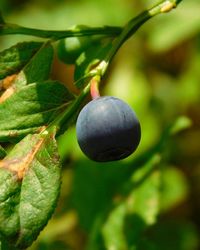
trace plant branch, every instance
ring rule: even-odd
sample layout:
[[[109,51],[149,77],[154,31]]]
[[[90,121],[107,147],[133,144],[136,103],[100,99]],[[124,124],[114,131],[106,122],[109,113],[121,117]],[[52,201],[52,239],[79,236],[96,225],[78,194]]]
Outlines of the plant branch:
[[[92,72],[96,71],[96,76],[103,76],[106,71],[108,66],[112,59],[119,49],[127,39],[131,36],[148,20],[154,16],[155,16],[159,14],[168,12],[175,8],[177,4],[181,2],[183,0],[166,0],[159,3],[155,6],[149,10],[145,11],[129,21],[125,26],[119,36],[114,40],[113,45],[107,56],[104,61],[103,61],[98,65],[96,69],[91,71]],[[76,114],[80,108],[80,106],[90,91],[91,79],[90,80],[86,87],[82,90],[81,94],[77,97],[71,106],[63,113],[49,126],[48,130],[52,128],[52,126],[56,126],[58,130],[64,125],[65,125],[69,124],[75,112]]]
[[[0,35],[8,35],[19,34],[23,35],[34,36],[47,39],[58,40],[67,37],[97,35],[116,36],[120,34],[122,30],[122,28],[113,26],[96,27],[92,28],[93,27],[83,28],[73,28],[65,30],[46,30],[29,28],[17,25],[15,24],[4,23],[0,24]]]

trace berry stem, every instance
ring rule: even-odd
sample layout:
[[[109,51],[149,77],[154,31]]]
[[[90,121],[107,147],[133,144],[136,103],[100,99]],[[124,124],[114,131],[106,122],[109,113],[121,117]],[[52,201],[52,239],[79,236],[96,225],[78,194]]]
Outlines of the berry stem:
[[[101,76],[97,75],[93,77],[90,82],[90,92],[92,99],[96,99],[100,97],[99,87],[100,77]]]

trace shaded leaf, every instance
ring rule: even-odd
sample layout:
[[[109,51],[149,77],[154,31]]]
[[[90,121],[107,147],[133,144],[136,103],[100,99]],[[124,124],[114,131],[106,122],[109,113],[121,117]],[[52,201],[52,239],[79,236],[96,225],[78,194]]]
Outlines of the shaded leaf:
[[[49,243],[48,241],[46,242],[40,242],[37,247],[37,250],[56,250],[54,249],[59,250],[68,250],[72,249],[67,246],[66,247],[66,243],[59,240],[59,239],[57,240],[53,241],[55,242]]]
[[[13,148],[6,158],[0,162],[0,233],[13,245],[19,248],[25,248],[31,244],[36,238],[48,221],[52,214],[56,205],[60,187],[60,164],[54,132],[51,133],[28,135]]]
[[[153,249],[157,250],[161,250],[159,249],[166,250],[197,250],[199,245],[199,237],[196,226],[192,223],[188,221],[183,221],[177,218],[174,220],[168,218],[166,221],[162,221],[156,224],[148,231],[148,235],[147,239],[154,244],[155,248]],[[142,250],[146,248],[138,248]]]
[[[83,52],[77,60],[75,66],[75,71],[74,75],[75,85],[79,88],[83,87],[85,80],[86,79],[80,80],[81,79],[86,75],[105,58],[106,55],[111,48],[112,47],[112,43],[110,42],[105,44],[97,43],[92,46],[90,46],[90,48]]]
[[[79,222],[81,226],[84,230],[88,232],[89,236],[86,249],[89,250],[94,250],[105,249],[101,233],[102,226],[104,222],[108,209],[112,204],[113,198],[123,181],[127,181],[127,177],[125,177],[128,166],[120,162],[99,163],[86,160],[82,160],[76,163],[75,168],[73,188],[72,195],[73,204],[78,214]]]
[[[125,162],[119,161],[112,162],[106,163],[99,163],[91,161],[85,160],[81,160],[76,162],[74,175],[73,188],[72,186],[73,203],[78,213],[81,226],[86,231],[91,231],[94,226],[95,218],[100,214],[104,213],[111,204],[112,206],[112,197],[117,193],[118,193],[123,183],[127,181],[131,174],[127,172],[130,167],[133,172],[133,165],[127,164]]]
[[[9,75],[13,74],[17,72],[23,68],[35,53],[39,50],[43,43],[39,42],[22,42],[24,43],[19,43],[7,49],[0,52],[0,79],[2,79]]]
[[[2,15],[1,10],[0,12],[0,24],[4,24],[5,22]]]
[[[29,133],[37,132],[40,126],[47,125],[62,111],[63,111],[73,98],[73,97],[64,85],[56,81],[48,81],[42,82],[33,83],[23,87],[4,102],[0,104],[0,141],[11,141],[15,138],[19,138]]]
[[[105,171],[102,171],[99,164],[97,163],[85,161],[81,161],[76,164],[73,188],[73,203],[79,215],[80,224],[86,231],[90,231],[91,228],[98,213],[103,210],[108,203],[111,198],[107,191],[108,187],[108,183],[105,180]]]
[[[18,75],[15,81],[15,84],[17,88],[19,88],[27,84],[33,83],[39,81],[43,81],[48,79],[50,74],[53,57],[53,49],[52,45],[48,42],[46,43],[45,43],[31,59],[25,66],[22,70]]]
[[[137,246],[138,242],[142,235],[142,234],[147,227],[155,223],[156,217],[159,211],[159,199],[160,177],[158,170],[155,169],[160,160],[160,155],[154,155],[142,168],[137,170],[132,176],[131,181],[128,186],[128,190],[131,189],[125,199],[121,200],[118,205],[113,208],[104,224],[102,233],[104,238],[106,249],[127,250],[133,247]]]
[[[12,246],[7,242],[5,241],[7,240],[3,239],[0,235],[0,250],[18,250],[16,248]]]
[[[0,144],[0,159],[4,158],[6,156],[6,152],[2,146]]]
[[[76,60],[84,50],[86,50],[93,42],[93,36],[85,36],[81,37],[69,37],[62,39],[58,42],[57,50],[58,58],[63,62],[67,64],[74,64]],[[74,30],[80,31],[86,29],[90,27],[83,25],[76,25],[71,27]]]
[[[159,250],[162,248],[157,248],[153,242],[148,239],[149,240],[142,238],[137,246],[132,248],[132,250],[142,250],[146,249],[151,250]]]

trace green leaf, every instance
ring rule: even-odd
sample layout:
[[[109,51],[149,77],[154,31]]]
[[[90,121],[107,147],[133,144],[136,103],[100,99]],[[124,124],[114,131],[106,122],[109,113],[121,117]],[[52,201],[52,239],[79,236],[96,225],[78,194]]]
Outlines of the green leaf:
[[[161,158],[159,154],[156,154],[152,156],[152,157],[142,168],[137,170],[133,175],[132,178],[132,182],[133,188],[128,198],[129,205],[129,211],[136,213],[143,219],[146,225],[150,225],[154,223],[155,223],[157,214],[158,214],[159,210],[159,202],[160,196],[159,198],[160,188],[160,172],[157,168],[157,167],[160,162]],[[132,205],[131,203],[132,200]]]
[[[0,236],[0,250],[17,250],[17,249],[9,244],[5,239],[1,237],[1,234]]]
[[[37,132],[37,131],[40,126],[47,125],[61,112],[63,111],[73,98],[72,94],[68,91],[64,85],[56,81],[48,81],[42,82],[33,83],[23,87],[2,103],[0,105],[0,141],[11,141],[16,138],[19,138],[29,133]]]
[[[6,156],[6,152],[2,146],[0,144],[0,159],[4,158]]]
[[[154,155],[142,168],[137,170],[132,176],[131,181],[127,185],[129,192],[125,199],[121,200],[111,211],[107,219],[104,224],[102,233],[104,238],[106,249],[124,250],[133,249],[138,244],[138,240],[141,238],[142,234],[147,227],[151,225],[156,222],[156,217],[159,211],[159,200],[160,178],[159,171],[155,168],[160,161],[160,155]]]
[[[148,240],[153,243],[155,247],[154,249],[157,250],[161,250],[159,249],[166,250],[197,250],[199,246],[199,233],[196,227],[196,225],[185,219],[181,221],[177,216],[172,218],[172,219],[168,217],[166,221],[166,219],[157,223],[148,231],[147,236]],[[148,248],[138,248],[142,250],[145,249],[150,249]]]
[[[72,186],[73,203],[78,213],[81,226],[86,231],[91,232],[93,225],[94,227],[95,220],[98,214],[101,214],[107,211],[109,204],[112,205],[112,198],[119,190],[123,183],[128,181],[127,180],[130,176],[130,171],[128,175],[127,171],[129,167],[133,170],[133,165],[123,164],[122,162],[118,161],[106,163],[99,163],[87,160],[81,160],[76,162],[74,175],[73,188]]]
[[[0,79],[2,79],[9,75],[16,73],[22,69],[36,52],[39,50],[43,43],[39,42],[22,42],[24,43],[19,43],[7,49],[0,52]]]
[[[139,243],[136,247],[132,247],[132,249],[130,250],[142,250],[146,249],[151,250],[159,250],[163,248],[161,247],[162,248],[157,248],[157,246],[155,246],[155,244],[148,239],[149,240],[142,238]]]
[[[0,161],[0,234],[4,236],[12,245],[21,249],[28,247],[35,240],[39,233],[44,227],[46,225],[54,210],[57,202],[60,186],[60,163],[55,138],[55,132],[50,133],[29,135],[17,144],[4,160]]]
[[[182,202],[187,199],[189,192],[189,185],[187,182],[186,178],[182,172],[177,168],[169,166],[164,166],[161,173],[162,182],[161,185],[161,189],[160,204],[162,212],[165,212],[175,207]]]
[[[113,200],[114,195],[119,192],[119,189],[123,182],[126,182],[130,175],[126,175],[127,168],[129,167],[127,164],[121,162],[103,163],[98,163],[86,160],[81,160],[76,163],[75,168],[73,185],[72,190],[72,196],[73,204],[78,214],[79,222],[81,227],[87,232],[89,236],[86,249],[89,250],[94,250],[105,249],[101,233],[103,223],[108,212],[108,208],[112,206]],[[132,168],[133,170],[133,166],[129,166]]]
[[[93,40],[93,36],[84,36],[82,37],[68,37],[60,40],[58,43],[57,49],[58,57],[61,61],[67,64],[74,64],[76,60],[84,50],[86,50],[92,44]],[[88,26],[82,25],[76,25],[71,27],[74,30],[83,30],[89,28]]]
[[[88,73],[104,59],[108,52],[111,48],[112,47],[112,43],[110,42],[105,44],[97,43],[92,46],[90,46],[90,48],[83,52],[77,60],[75,66],[75,71],[74,75],[75,85],[79,88],[83,87],[85,82],[84,79],[85,81],[84,77],[88,75]]]
[[[103,233],[106,249],[112,249],[119,250],[123,249],[124,250],[128,250],[128,247],[124,233],[123,234],[125,220],[127,211],[125,203],[121,203],[111,212],[106,223],[105,224],[103,228]]]
[[[0,12],[0,25],[5,23],[5,22],[1,13],[1,10]]]
[[[187,118],[189,117],[183,116],[179,116],[181,117],[178,117],[176,121],[174,121],[173,125],[172,125],[170,133],[172,134],[170,135],[174,135],[178,133],[183,130],[187,129],[187,128],[191,127],[192,123],[191,119]]]
[[[50,74],[53,57],[53,49],[52,45],[48,42],[46,43],[45,43],[31,59],[18,75],[18,76],[15,81],[15,84],[17,88],[19,88],[27,84],[33,83],[39,81],[43,81],[48,79]]]

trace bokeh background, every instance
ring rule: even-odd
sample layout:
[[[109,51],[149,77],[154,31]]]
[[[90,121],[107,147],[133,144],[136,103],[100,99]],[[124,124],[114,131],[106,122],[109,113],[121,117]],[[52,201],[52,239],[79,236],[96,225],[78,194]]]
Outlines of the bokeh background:
[[[113,95],[124,100],[134,108],[141,122],[142,132],[142,139],[138,150],[129,158],[123,161],[114,163],[98,164],[87,159],[80,150],[77,144],[74,125],[63,135],[58,138],[59,149],[63,165],[63,172],[61,193],[57,208],[52,218],[37,240],[29,249],[34,250],[107,250],[195,250],[200,249],[200,0],[183,0],[177,9],[168,14],[160,15],[147,22],[138,32],[125,43],[114,59],[103,81],[101,93],[105,95]],[[77,24],[83,24],[91,26],[116,25],[122,26],[136,14],[158,2],[154,0],[42,0],[0,0],[0,8],[6,21],[30,27],[45,29],[65,29]],[[60,80],[70,88],[75,94],[79,92],[73,85],[73,78],[74,66],[61,63],[55,55],[51,78]],[[28,40],[38,40],[37,38],[18,35],[0,37],[0,49],[2,50],[18,42]],[[173,136],[162,137],[166,127],[180,116],[179,123],[191,125]],[[162,138],[164,138],[162,150],[152,151]]]

